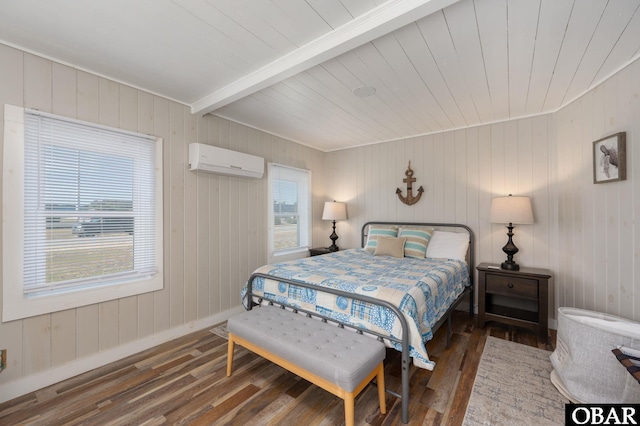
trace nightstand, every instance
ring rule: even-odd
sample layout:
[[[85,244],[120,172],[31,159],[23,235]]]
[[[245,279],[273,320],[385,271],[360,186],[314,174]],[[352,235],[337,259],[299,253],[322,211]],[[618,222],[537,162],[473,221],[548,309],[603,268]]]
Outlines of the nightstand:
[[[527,268],[521,267],[519,271],[502,270],[499,266],[486,263],[482,263],[476,267],[479,272],[478,307],[478,324],[482,329],[487,321],[496,321],[515,326],[523,327],[536,332],[540,342],[548,343],[548,281],[552,277],[548,270],[536,268]]]
[[[310,255],[311,256],[317,256],[331,253],[329,249],[330,248],[322,247],[320,248],[313,248],[309,249]]]

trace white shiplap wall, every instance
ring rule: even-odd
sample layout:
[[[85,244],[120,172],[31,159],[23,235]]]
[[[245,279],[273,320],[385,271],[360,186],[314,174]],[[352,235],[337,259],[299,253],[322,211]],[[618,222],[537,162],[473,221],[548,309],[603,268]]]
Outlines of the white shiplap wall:
[[[506,258],[501,249],[506,240],[504,227],[489,224],[489,209],[491,197],[510,193],[532,197],[535,225],[516,226],[514,239],[520,250],[515,259],[522,265],[550,269],[554,277],[550,291],[550,319],[553,326],[558,306],[567,306],[599,311],[640,321],[640,184],[637,177],[637,168],[640,164],[640,150],[636,146],[640,125],[640,61],[636,61],[594,89],[554,114],[508,121],[501,123],[328,153],[325,161],[327,197],[347,202],[349,220],[338,224],[340,247],[358,247],[361,225],[370,220],[440,222],[461,222],[471,226],[477,237],[477,262],[488,261],[498,262]],[[627,135],[627,181],[594,185],[592,174],[592,141],[622,131]],[[406,206],[398,200],[395,191],[398,186],[406,193],[406,186],[402,181],[409,159],[417,179],[413,192],[422,184],[426,192],[415,206]]]
[[[581,98],[556,113],[558,161],[558,240],[559,268],[556,278],[559,290],[558,306],[569,306],[604,312],[640,321],[640,212],[640,181],[638,175],[640,164],[640,151],[638,144],[640,129],[640,63],[636,61]],[[627,180],[593,185],[592,141],[618,132],[626,132],[627,166]]]
[[[91,362],[104,362],[136,349],[142,349],[158,335],[165,339],[172,335],[216,319],[221,322],[229,311],[240,306],[240,289],[252,270],[266,263],[267,181],[188,172],[188,144],[192,142],[208,143],[261,156],[268,160],[313,171],[313,217],[321,217],[323,198],[323,154],[319,151],[213,116],[201,118],[191,115],[188,107],[0,44],[0,108],[3,115],[4,104],[34,108],[60,115],[158,136],[164,139],[165,286],[162,291],[0,324],[0,347],[8,349],[8,367],[0,376],[0,400],[15,396],[21,391],[35,390],[65,376],[95,366]],[[316,240],[325,235],[323,222],[313,224]],[[0,119],[0,136],[5,131]]]
[[[577,306],[640,319],[640,288],[638,283],[640,195],[635,169],[640,162],[640,151],[633,146],[640,131],[640,64],[635,63],[557,113],[323,154],[317,151],[214,117],[195,119],[182,105],[0,45],[0,104],[22,105],[63,115],[162,136],[165,140],[166,287],[163,291],[33,318],[0,324],[0,343],[9,350],[9,368],[0,375],[0,394],[22,378],[37,387],[29,378],[65,369],[100,352],[114,351],[173,329],[185,328],[234,306],[239,285],[251,269],[266,260],[266,220],[264,216],[266,182],[190,173],[186,169],[187,143],[194,141],[217,144],[313,171],[314,218],[321,217],[323,200],[332,199],[348,202],[349,221],[337,223],[340,247],[358,247],[360,228],[368,220],[456,221],[471,225],[477,236],[477,261],[502,261],[506,230],[502,226],[489,224],[490,197],[509,193],[530,195],[533,203],[536,224],[516,227],[517,261],[523,265],[550,268],[554,276],[549,309],[553,320],[557,306]],[[618,131],[627,131],[628,181],[598,185],[592,185],[591,141]],[[409,159],[418,180],[414,188],[423,185],[426,191],[418,205],[404,206],[395,195],[396,186],[406,191],[402,181]],[[327,245],[330,231],[326,222],[313,222],[314,246]]]
[[[371,220],[435,222],[454,222],[470,225],[476,236],[476,261],[502,262],[507,256],[500,250],[507,240],[504,226],[489,223],[490,198],[508,194],[532,196],[535,224],[516,226],[514,240],[520,251],[516,256],[517,262],[525,266],[547,268],[551,267],[551,253],[549,245],[552,236],[553,210],[550,180],[552,159],[553,120],[551,115],[539,116],[398,141],[328,153],[325,162],[326,189],[328,197],[347,203],[348,221],[337,223],[340,247],[358,247],[360,243],[360,231],[363,224]],[[420,201],[412,206],[403,205],[395,193],[398,186],[406,196],[406,184],[402,183],[409,159],[417,182],[413,184],[414,195],[421,184],[425,191]],[[551,313],[554,305],[550,300]]]

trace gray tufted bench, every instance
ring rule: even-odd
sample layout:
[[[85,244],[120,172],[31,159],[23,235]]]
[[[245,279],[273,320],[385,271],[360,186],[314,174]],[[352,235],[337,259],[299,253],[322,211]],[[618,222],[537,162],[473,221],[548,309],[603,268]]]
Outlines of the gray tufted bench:
[[[229,332],[228,349],[227,376],[231,376],[235,343],[242,346],[343,399],[345,406],[345,425],[354,425],[354,400],[358,393],[376,376],[381,414],[386,412],[383,361],[385,357],[385,348],[383,343],[371,338],[289,311],[272,306],[262,306],[229,318],[227,326]]]

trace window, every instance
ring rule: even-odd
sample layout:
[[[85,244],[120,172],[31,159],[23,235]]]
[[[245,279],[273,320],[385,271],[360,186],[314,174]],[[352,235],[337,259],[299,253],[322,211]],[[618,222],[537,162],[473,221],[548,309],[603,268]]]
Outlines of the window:
[[[308,249],[310,245],[311,213],[310,202],[311,198],[310,189],[311,171],[293,168],[269,162],[268,166],[269,186],[269,244],[271,256],[277,256],[304,251]]]
[[[5,105],[5,127],[3,181],[3,203],[4,207],[3,238],[4,271],[3,282],[3,320],[11,320],[111,300],[162,288],[162,142],[153,137]]]

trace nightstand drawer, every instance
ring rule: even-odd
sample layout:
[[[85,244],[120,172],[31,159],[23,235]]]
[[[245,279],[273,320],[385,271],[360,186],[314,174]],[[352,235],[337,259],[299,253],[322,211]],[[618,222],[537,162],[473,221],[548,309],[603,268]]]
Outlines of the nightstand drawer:
[[[498,294],[513,297],[525,298],[537,300],[538,298],[538,280],[518,277],[513,277],[501,275],[486,274],[486,293]]]

